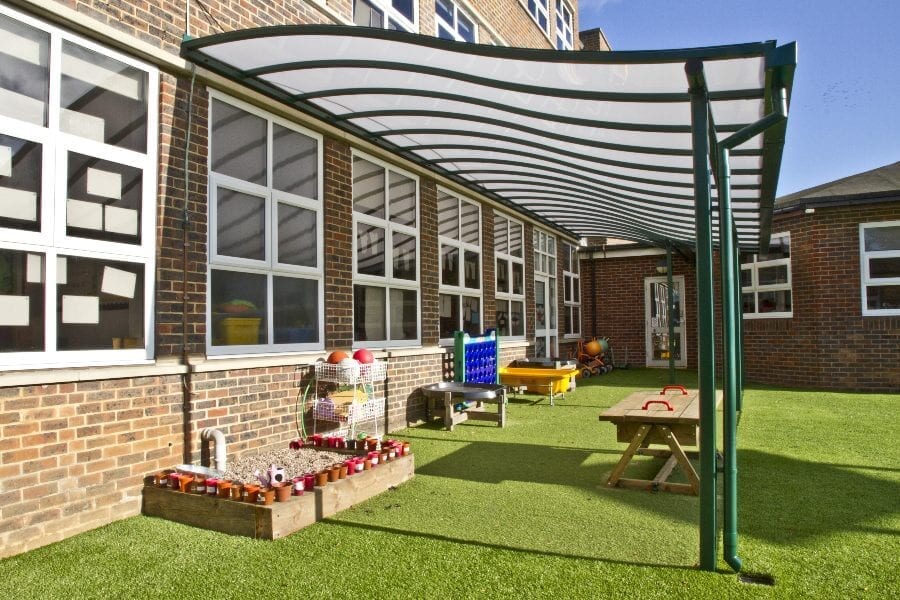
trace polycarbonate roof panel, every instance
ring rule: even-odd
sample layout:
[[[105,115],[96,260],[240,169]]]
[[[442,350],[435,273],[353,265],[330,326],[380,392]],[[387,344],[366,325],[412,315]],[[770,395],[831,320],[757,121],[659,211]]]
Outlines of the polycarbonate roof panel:
[[[273,27],[226,33],[184,42],[182,52],[188,59],[375,143],[496,200],[577,236],[606,236],[653,243],[673,242],[694,245],[695,236],[691,115],[685,64],[688,59],[702,59],[716,138],[721,140],[765,116],[775,83],[790,90],[793,62],[780,56],[774,42],[678,50],[635,52],[565,52],[476,45],[372,28],[315,25]],[[783,127],[775,139],[758,135],[731,151],[732,194],[739,244],[756,248],[770,221],[783,144]]]

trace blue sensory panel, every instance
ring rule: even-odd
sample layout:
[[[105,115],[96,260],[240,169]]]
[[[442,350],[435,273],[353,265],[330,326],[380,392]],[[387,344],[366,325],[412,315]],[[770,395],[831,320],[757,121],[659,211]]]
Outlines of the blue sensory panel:
[[[486,331],[482,336],[472,337],[462,331],[455,332],[454,337],[455,342],[454,353],[454,379],[458,382],[481,383],[493,384],[498,383],[499,339],[494,329]]]

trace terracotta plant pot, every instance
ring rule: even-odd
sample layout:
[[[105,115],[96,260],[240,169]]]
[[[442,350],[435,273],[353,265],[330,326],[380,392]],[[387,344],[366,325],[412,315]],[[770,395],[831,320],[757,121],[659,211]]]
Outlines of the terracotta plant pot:
[[[292,490],[292,484],[288,482],[289,483],[279,483],[274,485],[275,497],[276,501],[281,502],[286,502],[290,499]]]
[[[369,457],[364,460],[364,470],[370,470],[372,467],[372,461]]]
[[[258,503],[265,505],[269,505],[273,504],[275,500],[275,496],[276,492],[274,488],[263,488],[259,490],[257,499]]]
[[[223,480],[218,483],[217,488],[217,493],[218,497],[226,499],[230,498],[232,482],[227,480]]]
[[[236,482],[232,482],[231,487],[230,499],[237,501],[241,501],[243,496],[243,484]]]
[[[248,484],[244,486],[243,500],[249,503],[253,503],[257,502],[258,492],[259,494],[259,486],[251,484]]]
[[[328,471],[328,482],[336,482],[339,478],[340,470],[340,466],[332,466]]]
[[[367,438],[366,443],[368,451],[373,451],[377,450],[378,444],[378,440],[375,438]]]
[[[194,480],[193,476],[188,474],[179,474],[178,478],[179,482],[179,491],[184,492],[188,492],[190,485]]]
[[[347,465],[342,463],[338,466],[339,472],[339,476],[338,474],[339,479],[344,479],[347,477],[348,473],[348,467]]]
[[[319,472],[315,476],[315,487],[322,487],[326,485],[328,481],[330,470],[324,470]]]

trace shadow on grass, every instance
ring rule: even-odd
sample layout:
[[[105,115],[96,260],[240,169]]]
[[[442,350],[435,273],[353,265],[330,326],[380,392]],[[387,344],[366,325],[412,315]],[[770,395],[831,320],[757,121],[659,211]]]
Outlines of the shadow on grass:
[[[612,564],[652,568],[656,569],[661,568],[679,570],[696,570],[696,566],[633,561],[605,558],[544,550],[518,547],[509,545],[489,543],[435,534],[405,530],[375,525],[350,522],[326,518],[321,521],[333,526],[346,527],[397,535],[434,540],[447,543],[519,553],[542,557],[573,559]]]

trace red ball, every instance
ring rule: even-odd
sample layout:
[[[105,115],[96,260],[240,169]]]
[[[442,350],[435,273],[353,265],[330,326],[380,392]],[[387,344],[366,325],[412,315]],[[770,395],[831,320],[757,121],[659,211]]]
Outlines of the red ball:
[[[327,362],[332,364],[336,364],[340,363],[344,359],[350,358],[346,352],[338,350],[331,353],[327,358]]]
[[[372,352],[366,349],[362,348],[357,350],[353,353],[353,358],[357,360],[360,364],[369,364],[374,362],[374,356]]]

